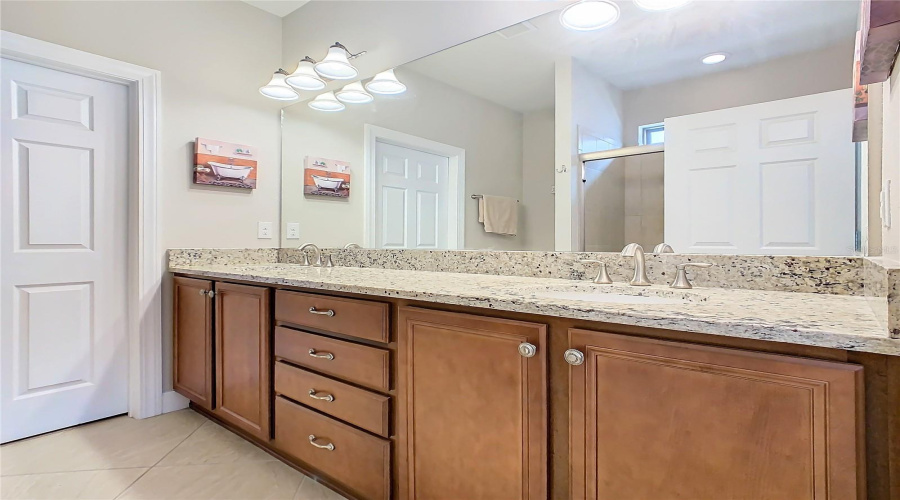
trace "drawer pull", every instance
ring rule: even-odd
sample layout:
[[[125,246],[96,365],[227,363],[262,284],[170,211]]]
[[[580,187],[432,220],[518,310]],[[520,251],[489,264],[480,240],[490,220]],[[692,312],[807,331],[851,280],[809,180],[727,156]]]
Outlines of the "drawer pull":
[[[328,309],[330,310],[320,311],[318,310],[314,307],[310,307],[309,312],[313,314],[322,315],[331,317],[335,316],[335,314],[334,310]]]
[[[327,449],[329,451],[334,451],[335,447],[333,443],[329,443],[325,445],[321,445],[315,442],[317,438],[315,435],[309,435],[308,439],[310,444],[317,448],[323,449]]]
[[[309,349],[308,354],[312,357],[320,359],[334,360],[335,358],[334,354],[326,352],[324,353],[318,353],[313,349]]]
[[[322,400],[330,402],[334,401],[334,396],[330,394],[318,395],[315,389],[310,389],[308,395],[312,398],[318,400]]]

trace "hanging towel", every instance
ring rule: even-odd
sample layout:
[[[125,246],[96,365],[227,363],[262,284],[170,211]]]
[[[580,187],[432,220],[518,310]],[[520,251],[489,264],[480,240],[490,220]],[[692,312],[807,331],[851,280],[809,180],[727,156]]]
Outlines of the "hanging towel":
[[[517,199],[499,196],[491,196],[485,195],[478,200],[478,221],[484,224],[484,228],[486,232],[515,236],[517,234],[518,204]]]

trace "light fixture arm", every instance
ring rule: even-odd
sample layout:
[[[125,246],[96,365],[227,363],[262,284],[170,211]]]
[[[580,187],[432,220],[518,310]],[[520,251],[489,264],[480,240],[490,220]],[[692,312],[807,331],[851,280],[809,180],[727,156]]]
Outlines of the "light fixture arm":
[[[289,73],[285,70],[281,68],[278,69],[278,70],[273,73],[278,74],[289,75]]]
[[[314,64],[318,62],[312,58],[308,56],[306,56],[299,62],[309,62]]]
[[[340,42],[336,42],[331,46],[333,47],[337,47],[342,49],[347,53],[348,57],[348,59],[354,59],[367,53],[367,51],[362,51],[358,53],[353,53],[342,44]]]

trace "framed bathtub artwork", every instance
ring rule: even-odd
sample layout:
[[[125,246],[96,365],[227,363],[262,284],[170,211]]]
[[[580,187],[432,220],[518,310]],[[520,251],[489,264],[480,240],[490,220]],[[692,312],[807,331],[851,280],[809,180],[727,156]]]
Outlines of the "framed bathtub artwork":
[[[194,183],[208,185],[255,189],[257,182],[257,152],[255,147],[201,138],[197,138],[195,144]]]
[[[348,198],[350,191],[350,163],[341,161],[309,156],[305,158],[305,165],[303,179],[303,189],[305,195],[341,198]]]

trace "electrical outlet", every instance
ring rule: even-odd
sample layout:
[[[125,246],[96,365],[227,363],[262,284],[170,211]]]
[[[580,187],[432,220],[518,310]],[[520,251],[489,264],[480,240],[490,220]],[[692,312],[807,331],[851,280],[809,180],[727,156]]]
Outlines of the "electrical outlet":
[[[258,222],[258,239],[273,239],[273,222]]]
[[[300,227],[299,223],[287,223],[287,230],[286,239],[300,239]]]

